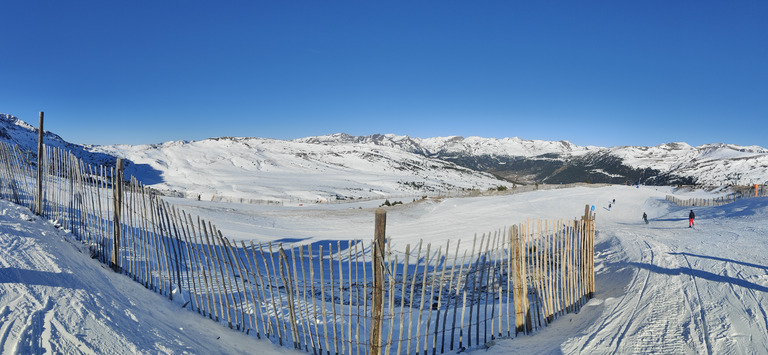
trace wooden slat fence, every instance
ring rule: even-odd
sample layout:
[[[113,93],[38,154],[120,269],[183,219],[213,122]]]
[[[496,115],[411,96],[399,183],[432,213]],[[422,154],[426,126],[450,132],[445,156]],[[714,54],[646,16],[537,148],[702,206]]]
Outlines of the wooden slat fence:
[[[91,256],[188,309],[240,331],[315,354],[380,354],[434,354],[484,346],[493,339],[514,337],[536,331],[566,313],[578,311],[594,293],[594,217],[589,215],[573,220],[528,220],[507,228],[476,236],[469,243],[453,239],[440,246],[420,241],[403,249],[393,248],[391,239],[382,244],[375,254],[373,241],[323,241],[307,244],[259,243],[229,240],[213,224],[171,205],[131,176],[124,182],[119,168],[90,166],[59,148],[46,147],[43,161],[43,205],[40,213],[90,247]],[[0,143],[0,197],[34,209],[37,169],[16,146]],[[382,283],[374,282],[375,266],[382,267]],[[377,322],[372,322],[374,310],[380,315]]]
[[[741,199],[745,198],[760,197],[764,197],[768,196],[768,188],[764,185],[755,185],[746,189],[741,189],[735,192],[723,196],[712,198],[682,198],[672,195],[666,195],[666,200],[676,204],[679,206],[698,206],[702,207],[711,206],[720,206],[732,203]]]

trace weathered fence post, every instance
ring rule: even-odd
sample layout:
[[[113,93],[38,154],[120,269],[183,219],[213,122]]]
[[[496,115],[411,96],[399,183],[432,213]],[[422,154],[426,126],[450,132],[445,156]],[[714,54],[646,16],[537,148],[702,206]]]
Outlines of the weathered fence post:
[[[584,272],[586,276],[585,281],[586,285],[585,289],[587,298],[589,299],[593,298],[594,292],[594,231],[595,233],[593,216],[590,216],[590,206],[588,203],[585,208],[585,214],[583,218],[584,232],[584,239],[585,259]]]
[[[513,225],[510,229],[510,245],[512,249],[509,256],[513,258],[513,280],[514,292],[515,314],[515,334],[522,332],[531,331],[526,327],[530,327],[530,322],[525,322],[530,316],[527,302],[524,302],[524,295],[527,291],[523,268],[525,267],[523,251],[524,247],[522,243],[517,225]]]
[[[375,216],[375,232],[373,248],[373,268],[374,272],[373,293],[373,302],[372,306],[373,310],[371,323],[370,344],[370,355],[380,355],[381,338],[383,323],[382,313],[383,309],[384,271],[384,257],[383,253],[385,242],[386,218],[386,210],[377,208]]]
[[[123,158],[117,158],[116,165],[116,171],[115,176],[113,176],[112,186],[114,195],[113,222],[113,248],[111,266],[115,272],[121,272],[121,260],[119,254],[121,242],[121,225],[120,218],[121,214],[122,196],[123,166]]]
[[[594,297],[595,287],[595,280],[594,261],[595,247],[594,243],[595,233],[595,219],[593,218],[588,221],[588,229],[589,257],[588,266],[589,264],[589,283],[588,296],[590,299]]]
[[[36,203],[35,205],[36,209],[35,211],[37,215],[43,215],[43,175],[43,144],[44,130],[43,126],[44,120],[44,112],[39,112],[39,122],[38,139],[37,162],[37,190]]]

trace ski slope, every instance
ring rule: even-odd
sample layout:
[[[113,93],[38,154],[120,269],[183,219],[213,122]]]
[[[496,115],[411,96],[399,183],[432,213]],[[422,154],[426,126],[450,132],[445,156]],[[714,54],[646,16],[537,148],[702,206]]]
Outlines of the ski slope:
[[[665,195],[675,192],[671,188],[614,186],[598,188],[583,187],[500,196],[430,200],[388,208],[387,235],[398,250],[421,239],[434,244],[456,239],[471,240],[474,234],[498,230],[527,218],[573,218],[583,214],[585,203],[596,206],[596,296],[578,313],[561,317],[548,327],[533,334],[510,339],[500,339],[469,351],[487,354],[528,353],[602,354],[623,353],[679,354],[760,354],[768,352],[768,231],[768,198],[746,199],[721,207],[696,207],[696,228],[688,229],[688,208],[678,207],[664,200]],[[0,354],[55,352],[59,353],[299,353],[235,331],[182,308],[183,301],[178,297],[172,302],[90,259],[84,250],[49,222],[40,220],[25,209],[0,200]],[[381,201],[332,205],[278,206],[255,206],[172,199],[190,213],[212,220],[225,235],[244,240],[309,243],[321,240],[370,239],[373,234],[374,209]],[[698,191],[687,194],[703,197],[711,193]],[[646,212],[651,223],[645,225],[640,217]]]
[[[533,336],[498,343],[499,352],[516,351],[526,353],[607,354],[611,353],[678,354],[764,354],[768,352],[768,259],[766,243],[768,228],[764,221],[768,212],[768,198],[742,200],[722,207],[694,207],[697,216],[695,228],[688,228],[687,208],[678,207],[661,200],[662,196],[654,194],[644,198],[620,189],[616,192],[616,202],[609,211],[604,209],[598,216],[598,234],[596,238],[596,295],[578,315],[570,315]],[[641,220],[643,210],[649,214],[649,224],[645,225]]]

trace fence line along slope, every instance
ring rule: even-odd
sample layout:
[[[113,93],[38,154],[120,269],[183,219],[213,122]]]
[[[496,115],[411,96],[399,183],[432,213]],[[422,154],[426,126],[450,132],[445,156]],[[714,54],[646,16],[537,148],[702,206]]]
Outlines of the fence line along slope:
[[[461,240],[443,245],[419,242],[418,246],[406,245],[404,251],[393,250],[389,242],[378,260],[372,260],[373,248],[367,241],[317,243],[285,249],[281,244],[233,242],[211,223],[168,204],[135,179],[124,181],[120,167],[89,167],[63,150],[46,147],[42,167],[42,206],[36,206],[35,171],[15,146],[2,145],[2,197],[33,208],[73,234],[88,247],[91,256],[169,299],[181,298],[184,307],[239,331],[311,352],[349,353],[379,348],[387,352],[419,350],[435,353],[480,346],[493,339],[527,333],[543,327],[562,314],[578,310],[594,292],[593,274],[594,220],[587,214],[580,219],[564,221],[528,221],[473,239],[471,252],[459,254]],[[373,265],[383,265],[387,275],[379,297],[371,296]],[[369,338],[374,308],[384,312],[377,339]]]

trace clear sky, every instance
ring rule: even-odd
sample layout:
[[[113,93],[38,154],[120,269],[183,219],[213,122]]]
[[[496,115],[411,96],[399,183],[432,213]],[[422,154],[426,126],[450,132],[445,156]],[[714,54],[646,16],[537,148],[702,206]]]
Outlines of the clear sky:
[[[286,139],[343,132],[355,135],[390,133],[420,137],[457,135],[570,141],[581,146],[653,145],[682,141],[695,145],[717,142],[768,147],[768,1],[298,1],[71,1],[3,0],[0,7],[0,110],[37,126],[39,111],[45,111],[45,128],[72,142],[96,144],[138,144],[228,136],[247,136]]]

